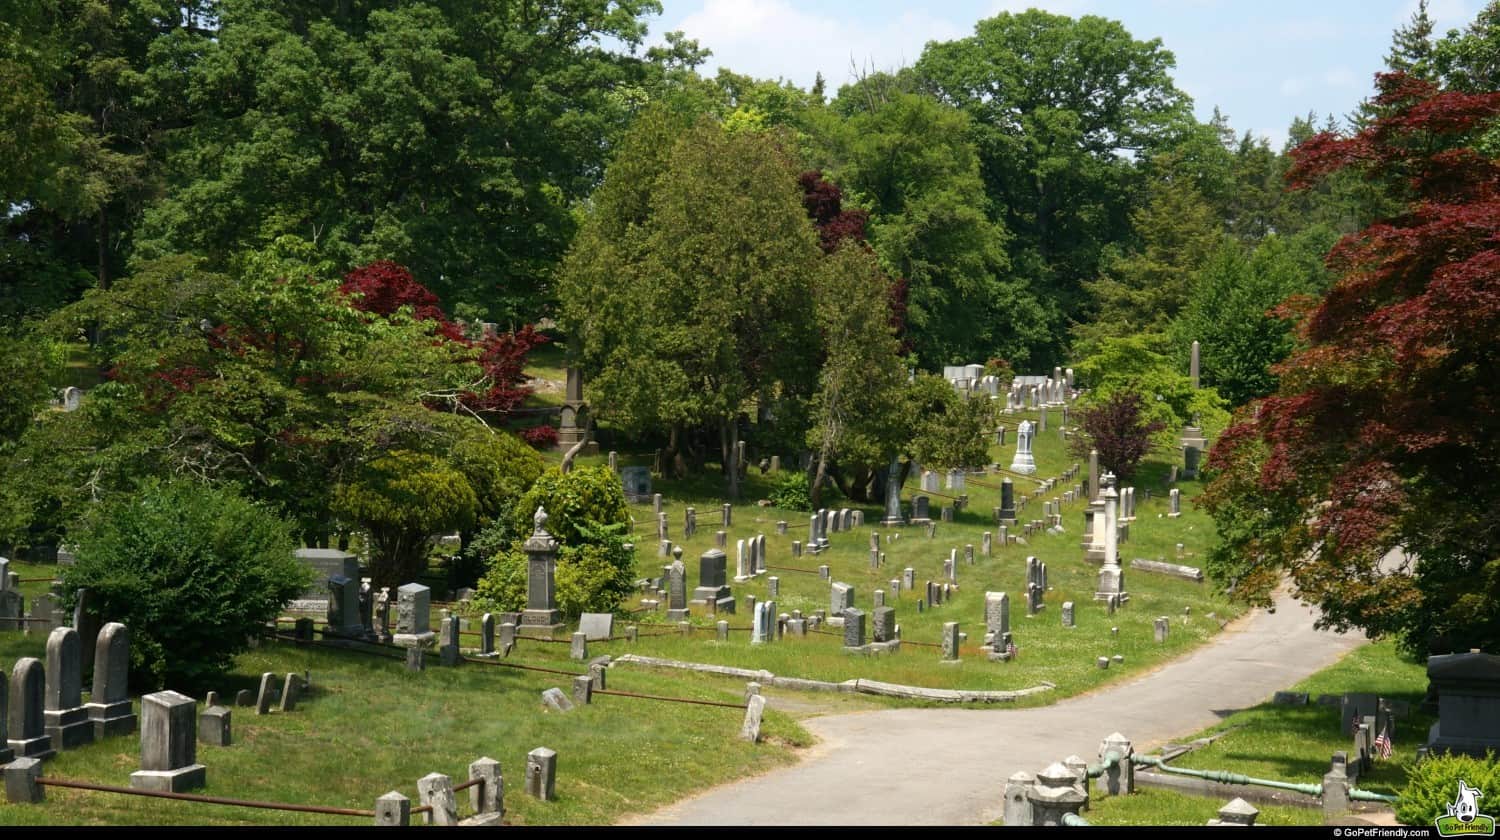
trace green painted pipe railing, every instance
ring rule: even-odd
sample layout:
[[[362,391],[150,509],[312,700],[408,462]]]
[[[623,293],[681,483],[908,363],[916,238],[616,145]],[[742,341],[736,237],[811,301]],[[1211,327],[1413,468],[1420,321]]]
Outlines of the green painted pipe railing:
[[[1061,824],[1064,826],[1080,826],[1087,827],[1091,825],[1084,817],[1071,813],[1064,813],[1061,818]]]
[[[1264,786],[1316,796],[1321,796],[1322,792],[1321,784],[1292,783],[1256,778],[1225,771],[1202,771],[1168,766],[1157,756],[1132,756],[1131,760],[1136,764],[1153,766],[1165,772],[1229,784]]]
[[[1355,788],[1349,788],[1349,798],[1362,801],[1382,802],[1392,804],[1399,802],[1399,796],[1386,795],[1363,790]]]
[[[1121,758],[1121,754],[1115,750],[1111,750],[1106,752],[1104,759],[1101,763],[1088,766],[1086,772],[1089,779],[1101,778],[1104,774],[1117,765]]]

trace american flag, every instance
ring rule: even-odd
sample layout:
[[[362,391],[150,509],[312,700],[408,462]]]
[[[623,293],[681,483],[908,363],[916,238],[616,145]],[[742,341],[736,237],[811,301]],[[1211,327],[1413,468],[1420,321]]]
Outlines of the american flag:
[[[1013,659],[1017,657],[1017,649],[1013,641],[1007,642],[1006,652],[1007,656]]]
[[[1376,738],[1374,742],[1374,746],[1376,751],[1382,760],[1387,759],[1392,755],[1392,744],[1389,734],[1389,723]]]

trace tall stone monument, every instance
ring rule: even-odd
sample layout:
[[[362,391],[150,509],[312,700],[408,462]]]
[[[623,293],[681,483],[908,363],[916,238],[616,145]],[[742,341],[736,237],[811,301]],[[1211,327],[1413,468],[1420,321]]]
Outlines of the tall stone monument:
[[[1030,420],[1023,420],[1018,428],[1016,453],[1010,466],[1010,471],[1029,476],[1037,471],[1034,458],[1032,454],[1032,442],[1034,435],[1034,428]]]
[[[886,485],[886,500],[884,516],[880,521],[880,525],[895,526],[905,525],[905,521],[902,515],[900,498],[901,488],[901,468],[899,457],[894,457],[888,469]]]
[[[588,423],[588,408],[583,397],[583,379],[581,371],[574,367],[569,367],[566,371],[565,398],[560,414],[557,449],[566,452],[583,439]],[[591,440],[584,449],[584,454],[597,454],[598,448],[597,442]]]
[[[562,614],[557,608],[555,589],[555,569],[559,543],[545,528],[548,516],[540,505],[534,515],[534,533],[522,546],[528,556],[527,607],[522,613],[519,631],[522,635],[551,636],[562,630]]]
[[[1123,570],[1118,561],[1118,494],[1114,486],[1116,477],[1107,471],[1100,481],[1103,486],[1102,495],[1104,502],[1103,525],[1104,535],[1104,559],[1099,574],[1095,600],[1109,600],[1115,597],[1120,604],[1129,600],[1123,576]]]

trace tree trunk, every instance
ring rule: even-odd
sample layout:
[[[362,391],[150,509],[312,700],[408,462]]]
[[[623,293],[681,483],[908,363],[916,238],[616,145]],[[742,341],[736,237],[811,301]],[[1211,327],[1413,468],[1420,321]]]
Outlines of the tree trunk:
[[[828,471],[828,460],[826,448],[820,450],[813,475],[810,480],[809,495],[812,510],[816,511],[822,508],[823,487]]]

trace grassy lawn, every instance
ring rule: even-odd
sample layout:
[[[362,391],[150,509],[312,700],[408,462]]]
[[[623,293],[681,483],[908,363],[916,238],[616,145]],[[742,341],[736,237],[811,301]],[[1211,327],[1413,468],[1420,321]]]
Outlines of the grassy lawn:
[[[243,655],[218,690],[228,700],[241,688],[254,688],[262,671],[310,673],[314,689],[292,713],[257,717],[249,707],[233,709],[233,747],[198,746],[198,761],[208,767],[206,794],[222,797],[369,809],[377,796],[395,788],[417,802],[416,779],[433,771],[452,775],[456,783],[466,779],[468,762],[485,755],[500,761],[505,779],[507,820],[515,824],[607,824],[631,812],[648,811],[716,784],[793,762],[793,747],[810,743],[805,731],[772,700],[758,746],[737,739],[743,713],[730,709],[604,696],[567,714],[543,713],[539,700],[541,690],[554,686],[570,691],[570,677],[477,664],[408,673],[399,661],[322,648],[299,648],[291,643],[269,642]],[[50,788],[43,806],[0,804],[0,825],[369,824],[369,819],[260,810]],[[123,786],[140,763],[137,737],[117,737],[59,755],[45,764],[47,776]],[[740,702],[743,682],[618,668],[609,674],[609,689],[659,695]],[[557,801],[543,803],[522,793],[525,754],[541,745],[558,751]],[[45,634],[0,633],[0,661],[43,654]],[[540,646],[535,644],[507,660],[545,664],[528,655]],[[460,793],[460,814],[468,814],[466,797]],[[564,670],[584,671],[579,663],[568,663]]]
[[[1208,820],[1217,818],[1217,812],[1228,800],[1194,796],[1167,790],[1138,787],[1134,795],[1091,799],[1089,810],[1082,815],[1094,826],[1204,826]],[[1322,810],[1270,805],[1254,805],[1260,811],[1255,825],[1286,826],[1323,825]]]
[[[778,675],[831,680],[865,678],[932,687],[1004,690],[1052,682],[1058,688],[1030,701],[1046,703],[1150,668],[1210,638],[1219,622],[1241,612],[1208,585],[1134,571],[1125,575],[1132,602],[1112,617],[1093,598],[1098,568],[1084,560],[1080,545],[1084,503],[1063,505],[1065,535],[1035,534],[1028,544],[999,547],[986,559],[980,549],[983,531],[995,532],[991,510],[999,504],[1000,474],[968,478],[970,506],[927,538],[924,527],[882,528],[880,507],[864,504],[865,528],[830,534],[832,548],[819,556],[793,557],[791,542],[808,538],[808,513],[756,505],[769,495],[775,477],[752,467],[727,536],[730,576],[734,573],[736,540],[766,534],[769,574],[731,586],[740,608],[738,615],[713,617],[693,606],[693,634],[643,638],[630,650],[647,655],[768,670]],[[872,610],[872,589],[883,588],[901,626],[903,641],[937,644],[943,622],[956,621],[969,636],[959,663],[942,663],[938,648],[908,644],[897,654],[874,657],[846,655],[839,636],[814,634],[769,645],[750,647],[745,595],[769,598],[769,576],[779,577],[778,611],[828,609],[830,588],[815,572],[822,563],[830,566],[831,580],[852,584],[857,608]],[[1193,564],[1209,547],[1214,536],[1211,520],[1190,503],[1201,487],[1195,482],[1181,482],[1183,517],[1167,519],[1167,463],[1147,463],[1137,478],[1137,518],[1119,552],[1123,563],[1137,557]],[[663,494],[670,539],[683,547],[689,588],[698,585],[698,556],[714,546],[714,532],[720,528],[724,481],[712,466],[708,473],[681,480],[654,478],[653,489]],[[1008,591],[1018,660],[1008,663],[990,663],[978,650],[984,632],[983,605],[985,591]],[[658,556],[651,504],[633,505],[639,577],[658,577],[671,559]],[[958,592],[950,602],[918,613],[916,603],[928,580],[941,581],[943,561],[954,547],[959,550]],[[1025,557],[1033,554],[1048,564],[1049,585],[1044,612],[1027,619],[1024,605]],[[1073,464],[1054,425],[1036,438],[1037,478],[1057,475]],[[918,590],[893,597],[888,584],[908,566],[914,568]],[[1014,428],[1027,413],[1007,420],[1013,431],[1005,448],[991,446],[991,461],[1007,466],[1014,451]],[[888,561],[877,571],[869,567],[869,532],[878,532]],[[1174,629],[1165,645],[1153,640],[1152,619],[1171,615]],[[693,538],[681,539],[687,506],[697,509],[698,531]],[[665,622],[665,612],[637,614],[643,633],[664,630],[645,625]],[[1061,603],[1075,602],[1076,628],[1061,627]],[[1039,481],[1012,475],[1017,494],[1035,494]],[[713,626],[718,617],[731,622],[729,642],[716,642]],[[1100,671],[1095,658],[1123,654],[1125,663]],[[1037,497],[1021,513],[1022,519],[1041,518],[1042,498]],[[648,455],[619,453],[620,465],[649,464]],[[964,545],[975,545],[976,564],[963,563]],[[607,454],[580,457],[579,464],[604,464]],[[920,484],[912,475],[903,495],[908,502]],[[778,520],[788,521],[787,535],[775,534]],[[933,495],[932,516],[946,501]],[[854,504],[834,499],[829,508]],[[1059,486],[1047,498],[1062,498]]]
[[[1339,730],[1339,706],[1278,706],[1267,703],[1233,714],[1215,726],[1181,740],[1185,741],[1229,730],[1227,735],[1172,762],[1191,769],[1225,770],[1260,778],[1303,783],[1318,783],[1327,771],[1332,753],[1351,750],[1352,738]],[[1359,778],[1357,787],[1379,793],[1395,794],[1405,785],[1408,772],[1415,765],[1416,751],[1435,719],[1416,710],[1427,689],[1425,666],[1399,658],[1393,642],[1383,641],[1358,647],[1340,661],[1287,689],[1308,693],[1313,701],[1320,694],[1342,694],[1346,692],[1372,692],[1392,700],[1405,700],[1411,705],[1411,715],[1394,723],[1392,756],[1387,760],[1376,760],[1372,769]]]

